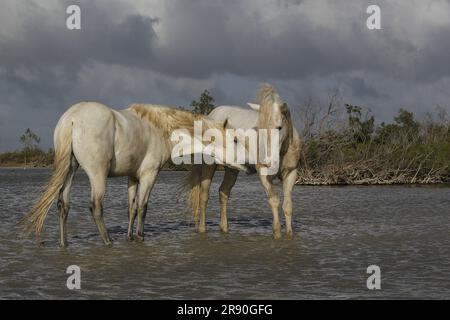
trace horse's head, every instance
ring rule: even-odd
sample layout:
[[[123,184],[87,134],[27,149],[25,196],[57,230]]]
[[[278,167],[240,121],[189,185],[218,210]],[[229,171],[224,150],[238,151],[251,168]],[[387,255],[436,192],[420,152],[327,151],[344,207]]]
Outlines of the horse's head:
[[[280,145],[290,135],[291,119],[289,108],[286,102],[284,102],[276,91],[274,87],[268,84],[263,84],[258,94],[258,104],[248,103],[248,105],[259,113],[257,127],[259,129],[278,130],[280,141]]]
[[[223,165],[249,173],[254,173],[254,168],[251,164],[255,163],[253,159],[254,155],[249,153],[249,141],[245,139],[244,135],[241,130],[228,127],[228,121],[218,124],[222,129],[222,134],[217,138],[218,148],[220,148],[223,144],[223,158],[216,157],[217,162],[222,163]]]
[[[258,97],[259,108],[258,124],[258,128],[271,129],[276,129],[281,130],[283,122],[283,110],[287,107],[278,94],[275,89],[275,88],[268,84],[263,84],[259,92]]]
[[[272,113],[267,116],[260,116],[261,122],[260,120],[256,129],[261,128],[270,129],[274,129],[279,131],[280,142],[285,140],[289,134],[291,117],[290,112],[288,105],[284,102],[280,103],[274,102],[271,109]],[[259,112],[261,108],[260,104],[251,103],[247,103],[252,109]]]
[[[244,141],[238,138],[234,129],[228,127],[227,122],[216,122],[205,119],[203,119],[203,127],[201,135],[194,133],[194,145],[201,146],[201,153],[203,154],[203,158],[202,162],[209,164],[216,163],[220,164],[242,171],[250,172],[253,169],[247,166],[248,160],[248,156],[247,147]]]
[[[273,152],[279,154],[280,149],[277,152],[271,145],[272,138],[278,137],[278,147],[281,148],[285,141],[288,141],[292,131],[291,118],[288,106],[280,97],[273,86],[267,84],[263,84],[258,95],[258,104],[253,104],[249,103],[250,107],[259,113],[258,117],[257,128],[260,131],[267,131],[267,142],[262,147],[260,144],[260,151],[263,150],[266,157],[272,157],[270,161],[266,159],[259,159],[268,162],[278,161],[278,159],[272,158],[276,155],[271,153]],[[268,153],[265,149],[270,147],[271,151]],[[261,135],[259,137],[261,140]]]

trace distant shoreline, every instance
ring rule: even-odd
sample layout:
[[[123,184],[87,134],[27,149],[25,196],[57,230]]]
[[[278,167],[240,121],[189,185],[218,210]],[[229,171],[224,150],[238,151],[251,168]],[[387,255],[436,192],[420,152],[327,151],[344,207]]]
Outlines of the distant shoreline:
[[[33,169],[52,169],[52,167],[50,166],[31,167],[19,166],[10,166],[0,165],[0,169],[26,169],[24,170]]]
[[[443,181],[435,182],[437,181],[429,182],[413,182],[393,183],[389,181],[379,181],[375,183],[371,182],[342,183],[331,183],[320,181],[315,181],[301,182],[297,181],[296,186],[312,186],[310,187],[318,186],[331,186],[329,187],[338,186],[400,186],[404,186],[408,185],[410,186],[415,185],[426,186],[441,185],[445,185],[450,183],[449,181]],[[52,169],[52,165],[46,166],[20,166],[17,164],[0,164],[0,170],[10,169],[11,170],[33,170]],[[169,172],[184,172],[190,169],[179,170],[170,168],[164,168],[160,171]]]
[[[40,168],[40,169],[44,168],[51,169],[53,166],[53,164],[45,164],[33,162],[30,162],[27,164],[19,162],[3,162],[5,163],[0,163],[0,168],[22,169],[24,168],[29,169],[36,169]]]
[[[0,164],[0,169],[7,169],[22,170],[44,169],[53,169],[53,165],[45,166],[25,166],[23,165],[21,166],[17,164]],[[188,171],[186,170],[180,170],[168,168],[164,168],[160,170],[163,171]]]

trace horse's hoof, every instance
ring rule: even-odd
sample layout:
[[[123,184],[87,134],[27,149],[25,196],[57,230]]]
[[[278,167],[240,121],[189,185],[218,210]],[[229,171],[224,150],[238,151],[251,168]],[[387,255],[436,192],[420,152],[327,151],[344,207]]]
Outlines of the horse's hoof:
[[[292,240],[294,237],[292,230],[291,232],[286,232],[285,238],[289,240]]]
[[[198,233],[202,234],[206,233],[206,228],[204,227],[199,227],[197,231]]]
[[[273,234],[274,239],[277,239],[275,240],[281,239],[282,236],[280,231],[274,231]]]
[[[67,248],[68,246],[69,245],[65,242],[61,243],[60,242],[60,247],[63,248]]]
[[[228,227],[220,227],[220,230],[221,232],[226,234],[230,232],[229,231]]]
[[[144,236],[137,235],[134,237],[134,241],[135,240],[138,242],[144,242]]]
[[[128,235],[126,239],[127,239],[128,242],[131,242],[135,240],[134,236],[132,235]]]

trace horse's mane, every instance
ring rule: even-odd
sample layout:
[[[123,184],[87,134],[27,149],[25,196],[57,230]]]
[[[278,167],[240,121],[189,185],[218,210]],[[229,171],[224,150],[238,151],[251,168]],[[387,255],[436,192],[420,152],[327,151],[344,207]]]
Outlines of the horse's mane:
[[[270,118],[272,111],[272,107],[273,103],[277,102],[281,105],[283,103],[275,88],[269,84],[263,83],[258,93],[257,98],[258,102],[260,106],[258,122],[258,128],[266,128]]]
[[[281,143],[280,148],[280,156],[284,157],[288,150],[298,143],[294,139],[294,128],[292,119],[290,111],[287,105],[282,100],[278,94],[275,88],[269,84],[263,83],[258,93],[257,99],[260,106],[258,121],[258,128],[267,128],[270,120],[270,116],[272,112],[272,107],[273,103],[277,103],[281,105],[281,109],[283,118],[283,127],[285,127],[288,133]]]
[[[282,100],[278,94],[275,88],[269,84],[263,83],[258,93],[258,100],[260,107],[258,121],[258,128],[266,128],[270,118],[272,111],[272,107],[273,103],[277,103],[281,105],[281,108],[283,116],[283,125],[287,127],[288,134],[286,143],[287,141],[288,145],[291,142],[293,133],[293,125],[291,115],[288,107]]]
[[[287,128],[288,133],[287,138],[282,143],[280,152],[283,156],[286,152],[288,147],[292,144],[293,140],[294,129],[291,115],[290,111],[286,106],[286,110],[283,113],[283,120],[284,124]]]
[[[206,130],[210,128],[223,129],[222,127],[217,125],[212,121],[208,119],[204,115],[196,114],[190,111],[184,110],[180,108],[167,106],[147,104],[131,104],[128,108],[140,118],[148,121],[161,130],[162,130],[165,135],[169,136],[175,129],[187,129],[192,135],[194,131],[194,121],[202,121],[202,131]]]

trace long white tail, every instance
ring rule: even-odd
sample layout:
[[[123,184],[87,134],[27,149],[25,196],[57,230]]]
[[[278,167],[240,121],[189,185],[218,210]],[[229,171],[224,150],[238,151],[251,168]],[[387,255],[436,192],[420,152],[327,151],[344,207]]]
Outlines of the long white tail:
[[[57,128],[58,131],[56,135],[55,146],[54,172],[44,192],[37,202],[22,220],[23,230],[24,234],[28,236],[34,229],[37,242],[41,243],[41,231],[46,217],[51,206],[59,192],[63,186],[70,170],[72,151],[72,123],[65,125],[63,123],[61,128]]]

